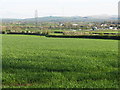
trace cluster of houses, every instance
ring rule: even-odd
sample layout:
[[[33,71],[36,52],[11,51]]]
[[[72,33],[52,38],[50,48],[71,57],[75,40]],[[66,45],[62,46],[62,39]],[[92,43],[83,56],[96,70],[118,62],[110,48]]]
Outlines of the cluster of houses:
[[[94,24],[82,25],[82,26],[78,24],[75,23],[71,25],[74,27],[75,26],[76,27],[80,27],[78,28],[85,27],[89,29],[87,30],[94,30],[92,31],[97,30],[119,30],[119,28],[117,24]],[[78,30],[74,30],[72,31],[76,31]],[[78,29],[81,30],[83,29]]]
[[[49,29],[47,30],[52,29],[64,29],[72,31],[88,30],[94,31],[97,30],[119,30],[117,23],[113,23],[107,22],[108,23],[93,22],[86,23],[84,22],[76,22],[78,23],[72,22],[66,22],[62,23],[62,22],[55,23],[53,22],[51,26],[42,24],[37,26],[38,29],[43,29],[44,31],[44,29],[46,30]],[[11,26],[12,30],[14,28],[18,28],[25,29],[23,28],[27,29],[34,28],[32,29],[36,28],[36,27],[33,23],[33,26],[32,23],[29,27],[29,25],[25,25],[27,24],[23,22],[15,22],[17,23],[13,22],[15,23],[8,23],[11,25],[6,25],[2,26],[3,31],[4,29],[8,29],[9,27],[9,30]],[[50,24],[52,23],[47,23]]]

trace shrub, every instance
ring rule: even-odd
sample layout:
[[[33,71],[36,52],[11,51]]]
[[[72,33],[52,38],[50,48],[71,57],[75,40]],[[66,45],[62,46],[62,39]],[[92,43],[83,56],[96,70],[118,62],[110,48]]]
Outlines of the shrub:
[[[23,31],[22,31],[23,34],[27,32]]]
[[[50,32],[48,31],[44,31],[43,30],[42,35],[49,35]]]
[[[98,35],[103,36],[104,36],[104,33],[101,33]]]
[[[41,34],[43,32],[36,32],[36,34]]]
[[[7,34],[7,32],[6,31],[2,31],[2,34]]]
[[[32,33],[30,31],[26,31],[26,33]]]
[[[6,33],[11,33],[11,30],[6,30]]]

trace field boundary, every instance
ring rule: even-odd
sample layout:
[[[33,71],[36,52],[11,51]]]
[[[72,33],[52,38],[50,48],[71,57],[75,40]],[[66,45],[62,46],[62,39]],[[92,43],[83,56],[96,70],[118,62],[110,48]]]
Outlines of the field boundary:
[[[46,35],[46,37],[50,37],[63,38],[85,38],[98,39],[107,39],[120,40],[120,36],[103,36],[93,35],[95,36],[91,35],[81,35],[77,36],[65,35],[64,36],[62,35],[56,36],[58,35]]]
[[[120,40],[120,36],[118,35],[48,35],[35,33],[17,33],[19,32],[15,33],[16,32],[12,33],[8,33],[6,34],[11,34],[24,35],[32,35],[43,36],[47,37],[60,38],[83,38],[96,39],[107,39]]]

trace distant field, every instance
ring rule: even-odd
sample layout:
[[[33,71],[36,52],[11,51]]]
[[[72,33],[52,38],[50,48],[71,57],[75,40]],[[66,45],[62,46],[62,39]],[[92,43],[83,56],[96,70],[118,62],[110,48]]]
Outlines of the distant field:
[[[80,32],[84,32],[97,33],[120,33],[120,30],[97,30],[95,31],[78,31]]]
[[[50,38],[38,36],[24,35],[3,35],[3,41],[2,45],[3,45],[2,51],[3,53],[2,57],[3,69],[3,76],[2,80],[3,88],[16,88],[14,87],[21,88],[72,88],[118,88],[118,84],[117,80],[118,74],[118,42],[117,40],[110,40],[94,39],[90,39],[68,38]]]

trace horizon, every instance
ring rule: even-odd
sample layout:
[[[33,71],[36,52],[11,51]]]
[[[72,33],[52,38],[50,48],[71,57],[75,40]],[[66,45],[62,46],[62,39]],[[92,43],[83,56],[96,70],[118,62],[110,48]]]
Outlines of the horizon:
[[[51,17],[83,17],[81,18],[88,17],[99,16],[99,17],[107,15],[108,16],[114,16],[118,17],[118,15],[112,15],[104,14],[100,14],[102,15],[97,15],[85,16],[54,16],[56,15],[50,16],[42,16],[37,18]],[[36,17],[29,17],[27,18],[0,18],[1,19],[32,19]]]
[[[35,10],[39,11],[38,12],[38,17],[46,17],[50,16],[67,17],[79,16],[83,17],[95,15],[113,15],[118,15],[118,4],[119,0],[108,0],[104,1],[104,0],[99,1],[95,0],[43,0],[45,1],[41,0],[20,0],[22,1],[12,0],[9,1],[5,0],[1,0],[1,6],[0,4],[1,9],[0,11],[2,14],[1,13],[0,18],[13,18],[17,19],[34,18],[35,16]]]

